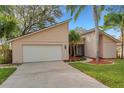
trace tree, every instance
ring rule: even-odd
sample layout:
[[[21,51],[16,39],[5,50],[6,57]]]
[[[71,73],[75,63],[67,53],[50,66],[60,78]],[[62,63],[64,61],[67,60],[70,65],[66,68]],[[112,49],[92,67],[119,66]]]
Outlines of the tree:
[[[8,25],[11,23],[9,23],[7,23],[7,19],[9,19],[9,22],[10,22],[10,18],[12,23],[12,21],[13,19],[13,24],[11,24],[12,25],[11,26],[13,25],[11,28],[14,28],[14,23],[14,20],[17,25],[15,25],[16,29],[18,25],[18,30],[21,32],[15,32],[15,30],[13,30],[14,35],[18,36],[21,35],[27,34],[27,33],[42,29],[43,28],[52,24],[56,23],[56,19],[62,16],[62,13],[60,9],[59,10],[59,6],[54,5],[52,6],[48,5],[46,6],[30,5],[19,5],[15,6],[5,5],[7,6],[1,5],[0,8],[0,12],[3,19],[2,20],[0,21],[4,22],[4,26],[5,26],[5,22],[7,26]],[[9,37],[13,38],[13,36],[11,37],[12,34],[11,33]],[[1,30],[2,28],[3,24],[2,22],[1,25]],[[4,16],[3,15],[5,15],[5,18],[3,18]],[[0,32],[4,32],[6,31],[2,31]],[[6,21],[1,21],[3,20],[4,20]],[[17,22],[18,19],[18,24]],[[1,36],[3,35],[2,33]],[[9,32],[11,32],[10,30]]]
[[[18,22],[15,18],[15,17],[7,15],[5,15],[1,13],[0,14],[0,38],[3,38],[4,40],[9,39],[13,37],[15,37],[19,30],[18,29],[18,24],[17,26]]]
[[[93,14],[95,26],[96,40],[96,62],[100,61],[99,60],[99,31],[98,26],[99,28],[98,20],[100,19],[100,15],[102,11],[103,11],[105,7],[103,6],[98,6],[94,5],[92,6],[93,12]],[[70,11],[71,16],[74,15],[74,20],[76,21],[80,14],[85,8],[87,6],[82,5],[82,6],[77,5],[75,6],[76,5],[70,6],[69,5],[67,6],[66,7],[67,12]]]
[[[100,61],[99,60],[99,53],[100,55],[99,50],[100,50],[99,47],[99,30],[98,25],[99,27],[98,21],[98,17],[97,6],[93,5],[93,15],[95,24],[95,28],[96,38],[96,62]]]
[[[7,5],[0,5],[0,13],[1,13],[5,15],[9,15],[14,16],[13,11],[12,13],[13,6]]]
[[[124,13],[110,13],[104,16],[104,22],[105,20],[104,25],[106,29],[109,29],[114,28],[115,29],[119,29],[117,30],[121,32],[121,38],[122,36],[121,41],[121,47],[122,53],[121,54],[121,58],[123,58],[124,54],[123,53],[123,49],[124,43],[123,45],[124,41]]]
[[[7,63],[11,61],[11,50],[9,50],[9,44],[5,41],[8,41],[6,40],[16,36],[16,33],[18,33],[18,28],[17,30],[18,26],[18,22],[14,16],[10,14],[12,14],[13,13],[9,11],[11,10],[10,6],[2,6],[1,4],[0,9],[0,38],[2,42],[3,40],[1,47],[2,45],[1,50],[2,53],[1,58],[1,62],[3,63]]]
[[[14,16],[12,12],[12,6],[6,5],[0,5],[0,38],[3,38],[4,40],[9,39],[13,37],[15,37],[19,30],[18,27],[18,21]]]
[[[19,26],[21,30],[22,34],[27,34],[27,33],[42,29],[43,28],[46,26],[48,26],[48,25],[56,23],[56,18],[58,18],[62,16],[62,14],[58,6],[52,5],[54,6],[47,5],[43,6],[42,4],[42,6],[36,5],[17,5],[19,6],[14,6],[13,9],[13,11],[12,11],[18,20],[21,20],[20,26]]]
[[[116,5],[112,6],[114,5],[110,5],[106,7],[109,7],[105,10],[109,13],[123,13],[124,11],[124,5]]]
[[[77,45],[80,40],[80,34],[77,32],[73,30],[72,29],[69,33],[69,40],[70,48],[71,52],[70,50],[70,55],[72,55],[72,50],[73,52],[74,55],[72,56],[76,56],[77,50]]]

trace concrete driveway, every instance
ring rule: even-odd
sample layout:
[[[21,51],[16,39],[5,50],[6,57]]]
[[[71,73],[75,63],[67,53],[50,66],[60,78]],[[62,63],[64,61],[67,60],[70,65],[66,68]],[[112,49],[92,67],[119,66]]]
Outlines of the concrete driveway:
[[[98,88],[98,87],[102,88],[107,87],[94,79],[90,77],[76,69],[63,62],[41,62],[39,63],[26,63],[19,66],[15,73],[8,78],[0,87],[15,88],[94,88],[92,87]]]

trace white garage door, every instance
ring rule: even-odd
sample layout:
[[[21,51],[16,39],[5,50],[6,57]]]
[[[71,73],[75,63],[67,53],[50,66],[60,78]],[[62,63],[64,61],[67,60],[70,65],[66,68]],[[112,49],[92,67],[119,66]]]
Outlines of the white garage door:
[[[61,46],[54,46],[50,45],[52,46],[23,46],[23,62],[36,62],[45,61],[49,61],[62,60],[62,51]]]

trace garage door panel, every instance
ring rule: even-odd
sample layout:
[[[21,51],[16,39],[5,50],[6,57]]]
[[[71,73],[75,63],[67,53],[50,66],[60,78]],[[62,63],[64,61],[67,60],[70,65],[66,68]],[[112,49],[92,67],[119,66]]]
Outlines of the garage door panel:
[[[62,53],[61,46],[23,46],[23,61],[26,62],[32,62],[47,61],[62,60]]]

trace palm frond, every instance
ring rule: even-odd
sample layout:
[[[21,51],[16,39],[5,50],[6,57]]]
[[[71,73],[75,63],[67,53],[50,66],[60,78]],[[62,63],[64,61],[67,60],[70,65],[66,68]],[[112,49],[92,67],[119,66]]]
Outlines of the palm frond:
[[[81,12],[84,10],[85,6],[83,4],[82,6],[76,5],[67,5],[66,7],[66,11],[69,12],[70,10],[70,15],[73,16],[74,14],[74,20],[76,21]]]
[[[82,6],[78,7],[78,9],[74,17],[74,21],[76,21],[79,16],[83,10],[84,10],[85,6]]]
[[[71,12],[70,15],[72,16],[74,13],[77,7],[76,5],[67,5],[66,7],[66,11],[69,12],[70,11]]]
[[[80,34],[74,30],[71,30],[69,33],[69,42],[73,44],[79,42],[80,40]]]
[[[97,9],[98,20],[100,20],[101,15],[105,8],[105,5],[100,5],[102,6],[98,6]]]
[[[124,28],[124,19],[123,18],[124,14],[116,13],[110,13],[104,16],[104,28],[107,29],[111,29],[112,28],[117,30],[118,28],[118,30],[123,29],[124,29],[123,26]]]

